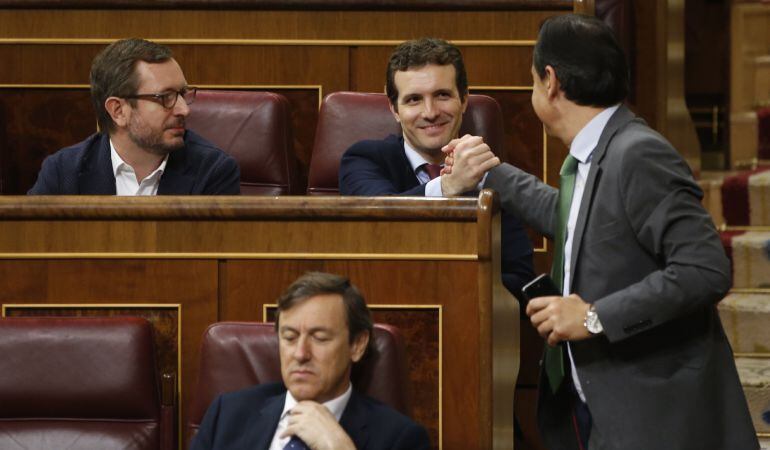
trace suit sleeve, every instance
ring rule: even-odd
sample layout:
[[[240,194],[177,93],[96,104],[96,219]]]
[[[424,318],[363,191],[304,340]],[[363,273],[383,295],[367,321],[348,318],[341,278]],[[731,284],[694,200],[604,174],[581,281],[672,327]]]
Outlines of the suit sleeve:
[[[399,191],[380,165],[371,158],[375,157],[366,152],[364,143],[357,143],[347,150],[340,163],[339,176],[339,184],[340,194],[345,195],[372,196],[395,195],[407,195],[422,196],[425,192],[425,185],[419,185],[406,191]]]
[[[489,171],[484,187],[496,190],[500,196],[503,211],[511,213],[543,235],[552,239],[555,227],[558,190],[544,183],[536,177],[509,164],[504,163]]]
[[[26,193],[29,195],[55,195],[61,193],[60,185],[59,164],[60,160],[58,152],[45,158],[42,165],[36,181],[32,188]]]
[[[209,180],[203,191],[203,195],[236,195],[240,194],[240,170],[235,160],[230,156],[222,153],[211,170]]]
[[[215,438],[220,413],[222,400],[222,396],[220,394],[208,408],[200,425],[198,432],[193,439],[189,450],[209,450],[214,448],[214,436]]]
[[[431,449],[429,437],[425,428],[411,421],[408,426],[405,427],[393,446],[393,450],[427,450]]]
[[[625,288],[596,300],[595,307],[608,339],[613,342],[627,338],[647,329],[686,315],[696,310],[711,306],[723,298],[731,284],[729,264],[712,220],[701,204],[702,192],[692,178],[685,162],[667,142],[654,136],[639,138],[638,133],[629,143],[626,151],[622,152],[618,187],[625,215],[636,236],[636,242],[659,262],[660,269],[652,272]],[[623,262],[631,267],[633,261]]]

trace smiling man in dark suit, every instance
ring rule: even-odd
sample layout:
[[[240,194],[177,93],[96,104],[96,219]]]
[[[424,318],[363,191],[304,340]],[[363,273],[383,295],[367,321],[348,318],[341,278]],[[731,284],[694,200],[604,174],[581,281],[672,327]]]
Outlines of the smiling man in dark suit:
[[[547,343],[540,379],[538,410],[540,430],[549,449],[624,450],[755,449],[759,447],[728,343],[715,307],[730,287],[730,268],[713,222],[701,204],[702,194],[686,162],[669,143],[622,104],[628,91],[628,70],[624,55],[608,26],[593,17],[568,14],[547,19],[541,28],[533,55],[533,107],[549,134],[560,139],[570,150],[562,169],[559,189],[544,184],[536,177],[504,163],[489,170],[484,185],[501,193],[501,206],[555,241],[553,277],[563,295],[534,298],[526,308],[532,322]],[[486,169],[473,160],[483,153],[497,163],[485,143],[462,138],[446,146],[448,170],[445,194],[457,194],[478,182]]]
[[[370,345],[373,327],[371,316],[362,296],[346,278],[324,273],[307,273],[294,282],[278,300],[276,323],[283,383],[266,384],[220,396],[210,405],[190,450],[280,450],[289,449],[336,450],[421,450],[431,448],[428,436],[424,428],[387,406],[356,392],[350,381],[351,365],[362,358]]]
[[[123,39],[110,44],[94,59],[90,73],[92,99],[101,131],[74,145],[63,149],[45,159],[35,184],[28,193],[42,195],[72,194],[119,195],[193,194],[240,194],[239,169],[234,159],[201,137],[185,128],[185,119],[197,90],[188,86],[180,67],[167,47],[141,39]]]
[[[424,38],[401,43],[393,53],[387,65],[386,88],[391,112],[403,130],[400,136],[392,135],[382,140],[367,140],[356,143],[348,149],[341,160],[339,172],[339,188],[342,195],[378,196],[387,195],[443,196],[440,172],[444,156],[440,149],[458,135],[468,99],[468,81],[461,53],[457,47],[441,39]],[[504,214],[501,223],[501,264],[502,280],[507,289],[518,297],[522,286],[533,277],[532,257],[533,251],[531,243],[518,220],[513,216]]]

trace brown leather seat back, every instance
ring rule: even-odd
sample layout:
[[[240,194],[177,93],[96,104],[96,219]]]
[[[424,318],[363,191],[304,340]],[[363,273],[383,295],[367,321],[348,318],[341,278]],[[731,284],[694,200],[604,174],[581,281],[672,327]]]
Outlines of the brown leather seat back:
[[[146,320],[137,318],[5,318],[0,321],[0,440],[0,448],[67,448],[90,449],[120,448],[153,449],[161,448],[160,402],[153,350],[152,328]]]
[[[245,195],[284,195],[294,193],[301,193],[298,172],[298,166],[293,150],[290,110],[288,99],[278,94],[266,92],[205,90],[199,90],[194,103],[190,105],[190,113],[186,121],[187,127],[199,134],[232,156],[239,165],[241,173],[241,193]]]
[[[323,101],[320,112],[310,166],[307,193],[311,195],[338,195],[338,178],[339,164],[343,154],[353,144],[364,139],[381,139],[390,134],[401,134],[401,129],[389,109],[386,94],[349,92],[335,92],[327,96]],[[506,149],[501,109],[497,101],[490,97],[482,95],[469,95],[467,109],[463,116],[460,135],[469,134],[483,136],[494,152],[504,157],[507,153]]]
[[[195,434],[210,403],[220,394],[245,388],[253,385],[281,381],[278,340],[273,323],[239,322],[220,322],[211,325],[204,333],[201,351],[201,360],[197,386],[192,403],[188,431],[190,435]],[[354,366],[351,378],[353,384],[358,391],[381,401],[404,413],[409,414],[408,395],[408,377],[404,342],[398,329],[389,325],[375,324],[374,343],[376,351]]]

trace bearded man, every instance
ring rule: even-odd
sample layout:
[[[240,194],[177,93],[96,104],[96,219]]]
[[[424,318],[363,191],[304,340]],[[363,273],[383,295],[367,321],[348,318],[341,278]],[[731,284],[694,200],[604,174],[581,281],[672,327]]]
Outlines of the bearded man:
[[[111,44],[95,57],[90,72],[91,95],[100,131],[77,144],[60,150],[45,159],[35,184],[27,194],[50,195],[62,194],[129,195],[184,195],[239,194],[240,171],[234,159],[201,137],[185,128],[185,120],[190,111],[189,106],[195,99],[196,89],[189,86],[180,67],[167,47],[143,39],[123,39]]]

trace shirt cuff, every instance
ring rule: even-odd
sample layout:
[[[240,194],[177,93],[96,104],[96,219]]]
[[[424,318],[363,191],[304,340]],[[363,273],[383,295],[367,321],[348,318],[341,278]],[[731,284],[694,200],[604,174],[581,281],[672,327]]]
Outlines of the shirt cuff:
[[[443,197],[443,192],[441,186],[441,175],[429,181],[425,186],[425,197]]]

